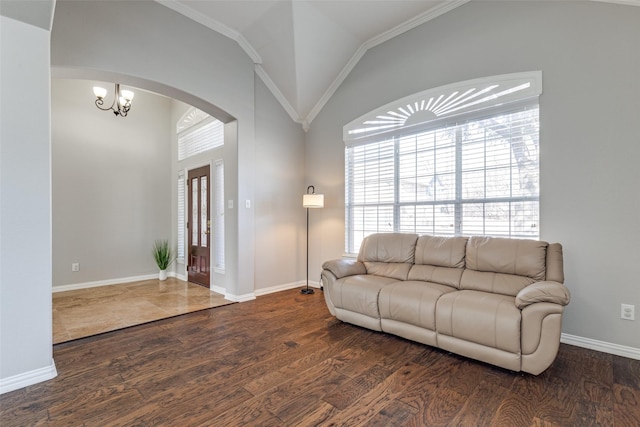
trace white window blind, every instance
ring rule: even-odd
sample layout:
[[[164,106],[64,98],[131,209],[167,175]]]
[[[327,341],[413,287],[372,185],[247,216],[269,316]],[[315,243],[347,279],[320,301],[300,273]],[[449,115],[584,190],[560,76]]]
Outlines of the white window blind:
[[[177,207],[178,211],[177,237],[177,257],[181,262],[185,257],[185,231],[186,227],[185,222],[185,176],[183,171],[178,173],[177,186]]]
[[[218,120],[198,109],[192,108],[182,117],[177,126],[178,144],[178,160],[180,161],[195,155],[220,146],[224,145],[224,124]]]
[[[348,144],[345,150],[345,249],[347,253],[357,253],[364,237],[376,232],[403,232],[440,235],[487,235],[509,237],[537,238],[539,234],[539,128],[537,98],[505,106],[500,105],[469,114],[457,115],[448,120],[439,118],[431,123],[424,121],[418,126],[398,126],[363,142]],[[372,120],[367,120],[358,125],[362,129],[372,125]],[[417,101],[412,111],[420,111]],[[393,117],[391,109],[385,116]],[[402,109],[408,112],[410,104]]]
[[[224,228],[224,165],[222,161],[217,161],[215,164],[215,188],[214,192],[215,214],[214,227],[215,233],[214,238],[215,268],[219,270],[224,270],[225,266],[225,250],[224,239],[225,239]]]

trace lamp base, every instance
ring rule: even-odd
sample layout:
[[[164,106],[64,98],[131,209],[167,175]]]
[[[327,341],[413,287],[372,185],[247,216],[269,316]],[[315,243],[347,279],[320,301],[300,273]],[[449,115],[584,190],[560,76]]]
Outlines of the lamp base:
[[[314,294],[314,290],[311,288],[305,288],[301,289],[301,294]]]

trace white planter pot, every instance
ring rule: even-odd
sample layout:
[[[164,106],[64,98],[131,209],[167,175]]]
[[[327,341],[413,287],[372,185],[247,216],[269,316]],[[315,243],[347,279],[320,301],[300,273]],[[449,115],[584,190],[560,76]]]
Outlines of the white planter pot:
[[[164,270],[160,270],[159,273],[159,280],[162,281],[166,280],[167,278],[167,271],[166,269]]]

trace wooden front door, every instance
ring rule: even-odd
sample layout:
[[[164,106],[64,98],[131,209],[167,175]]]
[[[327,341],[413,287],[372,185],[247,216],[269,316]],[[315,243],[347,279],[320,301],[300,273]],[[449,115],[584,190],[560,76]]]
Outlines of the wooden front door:
[[[210,245],[211,241],[210,198],[211,191],[210,168],[208,165],[203,167],[191,170],[188,174],[188,222],[187,226],[188,234],[188,281],[202,285],[208,288],[210,287]]]

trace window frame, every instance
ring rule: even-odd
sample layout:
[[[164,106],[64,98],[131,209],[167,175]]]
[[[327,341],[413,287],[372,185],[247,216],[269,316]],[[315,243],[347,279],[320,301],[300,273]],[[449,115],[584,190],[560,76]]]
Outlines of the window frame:
[[[535,166],[537,190],[535,195],[488,197],[485,190],[484,197],[476,200],[462,198],[462,180],[463,168],[461,160],[462,140],[460,135],[456,133],[455,150],[455,196],[452,200],[412,201],[400,201],[399,143],[404,138],[411,138],[438,130],[455,128],[458,133],[462,126],[488,119],[528,110],[535,110],[536,133],[535,137],[536,147],[539,140],[539,105],[538,98],[541,92],[541,71],[477,79],[424,91],[383,106],[353,121],[344,127],[345,151],[345,254],[355,255],[359,248],[353,246],[361,239],[356,237],[356,231],[364,237],[372,232],[382,232],[379,220],[374,231],[368,230],[364,224],[361,230],[355,230],[355,208],[362,209],[364,222],[366,208],[392,207],[393,212],[392,229],[388,232],[417,232],[403,229],[400,219],[401,208],[408,206],[443,206],[447,203],[454,206],[453,229],[451,233],[438,233],[434,222],[432,235],[464,235],[462,217],[463,207],[473,203],[482,205],[484,235],[497,235],[486,232],[486,206],[493,203],[506,203],[509,207],[509,234],[498,233],[501,237],[539,238],[539,150],[536,154]],[[351,170],[353,151],[362,146],[374,148],[383,144],[393,144],[393,202],[366,204],[354,202],[354,176]],[[512,203],[537,203],[531,210],[538,215],[534,224],[536,233],[515,234],[511,230]],[[460,101],[452,114],[422,115],[422,120],[412,121],[412,116],[425,110],[424,106],[434,104],[433,99],[444,100],[439,107],[441,112],[447,101],[457,102],[465,94],[472,94],[475,86],[477,92],[484,91],[484,95],[475,97],[475,101],[468,108]]]

